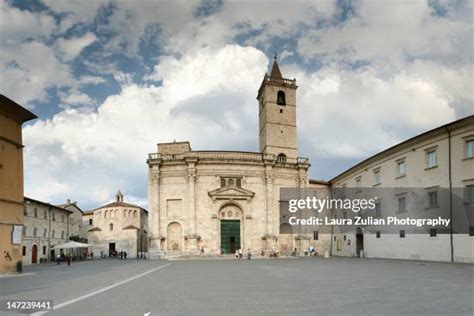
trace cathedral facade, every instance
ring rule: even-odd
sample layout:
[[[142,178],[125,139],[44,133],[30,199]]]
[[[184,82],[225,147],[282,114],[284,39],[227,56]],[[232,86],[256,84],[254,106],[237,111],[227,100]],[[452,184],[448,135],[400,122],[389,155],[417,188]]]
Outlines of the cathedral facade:
[[[257,96],[259,111],[259,152],[221,151],[193,151],[189,142],[158,143],[157,153],[150,153],[147,161],[148,167],[149,244],[151,257],[168,257],[199,254],[212,255],[233,253],[238,249],[249,250],[254,254],[265,255],[276,249],[282,254],[289,253],[296,249],[301,252],[312,244],[320,251],[327,249],[330,235],[326,241],[323,235],[309,234],[295,238],[288,224],[280,225],[280,188],[294,188],[325,187],[324,183],[309,181],[308,176],[309,161],[305,158],[298,157],[296,113],[297,109],[296,96],[297,85],[295,79],[283,78],[275,59],[270,75],[266,74],[258,91]]]

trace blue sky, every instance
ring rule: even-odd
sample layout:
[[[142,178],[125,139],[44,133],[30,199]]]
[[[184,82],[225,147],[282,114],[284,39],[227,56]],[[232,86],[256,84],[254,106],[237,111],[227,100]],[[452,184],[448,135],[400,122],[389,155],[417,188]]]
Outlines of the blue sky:
[[[257,2],[199,1],[147,1],[138,5],[133,1],[60,1],[45,0],[41,1],[1,1],[0,37],[2,52],[0,59],[0,92],[31,109],[40,118],[27,124],[24,129],[25,155],[25,193],[31,197],[55,203],[76,199],[84,209],[93,208],[110,200],[119,188],[129,202],[146,204],[146,153],[156,151],[156,143],[177,140],[190,140],[193,149],[258,150],[256,91],[275,51],[279,54],[279,62],[284,76],[297,79],[299,87],[297,96],[299,155],[311,158],[311,178],[328,180],[358,161],[419,133],[473,113],[472,1],[316,1],[261,1]]]

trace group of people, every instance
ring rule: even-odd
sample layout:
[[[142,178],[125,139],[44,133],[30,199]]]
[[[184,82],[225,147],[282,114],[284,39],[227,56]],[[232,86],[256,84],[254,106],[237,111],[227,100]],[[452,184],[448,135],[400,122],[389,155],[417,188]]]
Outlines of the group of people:
[[[122,261],[123,258],[123,260],[127,259],[127,252],[122,250],[122,251],[119,252],[119,256]]]
[[[147,255],[148,256],[147,252],[139,252],[137,258],[138,259],[147,259]]]
[[[237,259],[239,260],[243,258],[244,252],[243,254],[243,249],[241,248],[235,251],[235,255],[236,259]],[[246,255],[247,259],[247,260],[251,260],[251,255],[252,257],[251,253],[250,248],[247,251]]]

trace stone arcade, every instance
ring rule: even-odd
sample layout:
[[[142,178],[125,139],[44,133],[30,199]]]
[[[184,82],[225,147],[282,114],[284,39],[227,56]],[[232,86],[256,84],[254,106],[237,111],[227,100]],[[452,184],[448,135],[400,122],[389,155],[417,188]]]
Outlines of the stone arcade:
[[[330,236],[319,235],[315,241],[313,235],[293,236],[291,227],[288,223],[280,227],[279,213],[280,187],[306,188],[311,187],[325,187],[324,183],[308,180],[309,159],[298,157],[297,153],[296,98],[296,80],[283,78],[275,59],[270,75],[265,75],[257,95],[259,110],[259,152],[215,151],[193,151],[189,142],[158,143],[158,152],[149,154],[147,162],[149,168],[148,185],[149,224],[150,238],[150,256],[154,258],[163,256],[196,255],[203,249],[205,255],[234,253],[237,248],[250,249],[254,254],[267,253],[275,246],[282,254],[289,254],[295,247],[301,250],[313,243],[321,252],[328,247]],[[280,231],[287,233],[280,235]]]

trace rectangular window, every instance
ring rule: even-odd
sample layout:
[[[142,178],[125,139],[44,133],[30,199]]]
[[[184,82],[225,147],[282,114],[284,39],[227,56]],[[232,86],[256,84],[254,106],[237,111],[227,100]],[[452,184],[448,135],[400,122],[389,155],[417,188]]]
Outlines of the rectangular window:
[[[42,254],[45,255],[46,255],[46,246],[42,246],[44,247],[41,249],[43,249]]]
[[[53,210],[52,215],[52,220],[55,221],[55,213]]]
[[[399,233],[399,237],[401,238],[405,238],[405,230],[400,230]]]
[[[474,139],[470,139],[465,142],[466,150],[465,158],[474,158]]]
[[[405,197],[401,197],[399,198],[398,199],[398,213],[402,213],[406,212],[406,199]]]
[[[381,183],[381,174],[380,169],[377,169],[373,171],[374,177],[374,185],[377,185]]]
[[[380,231],[376,231],[376,238],[380,238],[381,236],[381,232]]]
[[[426,152],[426,166],[427,168],[431,168],[436,167],[438,163],[437,160],[437,153],[435,149],[433,149]]]
[[[27,226],[23,226],[23,236],[26,236],[27,232]]]
[[[315,240],[319,240],[319,232],[318,231],[314,231],[313,234],[313,239]]]
[[[44,210],[43,215],[44,219],[47,219],[47,212],[48,211]]]
[[[89,219],[89,225],[93,225],[93,219]]]
[[[397,177],[400,177],[405,175],[406,171],[406,165],[404,160],[402,160],[397,162]]]
[[[381,217],[381,202],[379,201],[375,203],[375,216],[377,217]]]
[[[22,249],[22,255],[25,256],[26,256],[26,246],[23,246]]]
[[[430,237],[436,237],[437,235],[437,230],[435,229],[430,229]]]
[[[430,191],[432,192],[428,192],[427,200],[428,204],[428,208],[435,208],[439,207],[438,202],[438,198],[437,191]]]
[[[34,217],[37,218],[38,216],[37,208],[34,208]]]
[[[346,235],[343,235],[343,240],[346,241]]]
[[[474,204],[474,185],[467,185],[464,190],[464,200],[466,204]]]
[[[361,186],[361,177],[357,177],[355,180],[356,184],[356,188],[360,188]]]
[[[47,235],[47,229],[45,228],[43,233],[43,237],[46,237]]]

